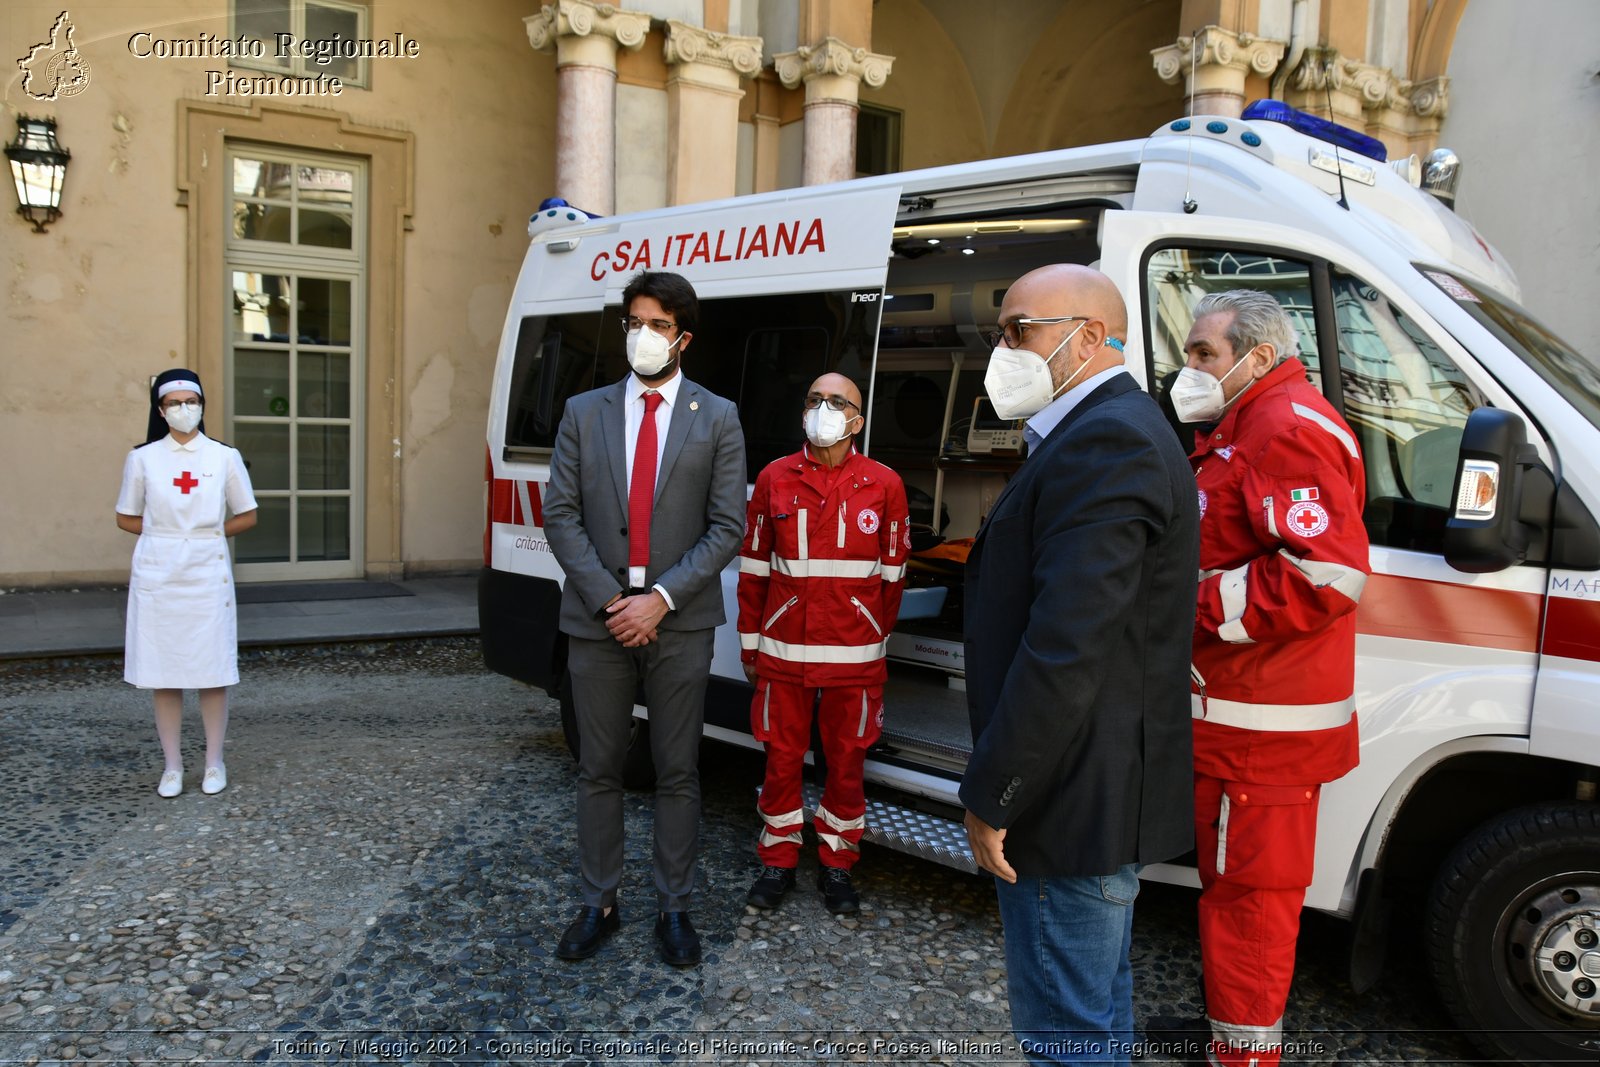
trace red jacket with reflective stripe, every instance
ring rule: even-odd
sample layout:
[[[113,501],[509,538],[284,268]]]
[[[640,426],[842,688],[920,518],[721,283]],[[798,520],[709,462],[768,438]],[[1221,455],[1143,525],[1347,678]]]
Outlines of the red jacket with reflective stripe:
[[[1342,418],[1308,381],[1301,361],[1289,358],[1247,389],[1211,433],[1197,436],[1191,463],[1195,469],[1201,513],[1200,581],[1193,653],[1196,681],[1195,757],[1198,770],[1226,780],[1273,784],[1331,782],[1355,766],[1359,758],[1353,695],[1357,603],[1370,568],[1363,514],[1365,496],[1364,468],[1356,438]]]
[[[885,643],[898,615],[910,542],[908,509],[902,481],[891,469],[853,451],[837,469],[819,466],[806,449],[770,463],[758,476],[749,505],[740,561],[738,629],[743,662],[754,663],[760,676],[816,686],[881,684],[886,678]]]

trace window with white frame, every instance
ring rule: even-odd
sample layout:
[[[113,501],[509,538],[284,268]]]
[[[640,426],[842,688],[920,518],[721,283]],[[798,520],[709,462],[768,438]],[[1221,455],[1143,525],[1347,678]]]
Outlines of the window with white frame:
[[[370,59],[336,54],[338,42],[359,41],[370,37],[370,12],[367,4],[345,0],[230,0],[231,37],[260,41],[259,57],[243,56],[230,59],[231,65],[311,78],[321,74],[338,78],[345,87],[370,88]],[[292,48],[282,46],[292,40]]]

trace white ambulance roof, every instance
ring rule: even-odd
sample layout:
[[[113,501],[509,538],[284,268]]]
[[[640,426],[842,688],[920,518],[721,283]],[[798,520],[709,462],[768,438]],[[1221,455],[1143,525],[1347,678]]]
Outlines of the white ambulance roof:
[[[1464,220],[1387,165],[1344,149],[1337,150],[1348,210],[1338,207],[1339,180],[1333,169],[1334,147],[1277,122],[1202,115],[1165,124],[1148,138],[964,163],[593,219],[531,220],[532,242],[551,244],[684,215],[785,205],[795,208],[844,194],[898,192],[901,221],[1070,200],[1099,200],[1147,211],[1181,211],[1186,192],[1199,202],[1198,212],[1281,224],[1317,233],[1350,246],[1374,239],[1413,262],[1445,267],[1520,302],[1520,289],[1506,261]],[[910,202],[925,197],[926,216]]]

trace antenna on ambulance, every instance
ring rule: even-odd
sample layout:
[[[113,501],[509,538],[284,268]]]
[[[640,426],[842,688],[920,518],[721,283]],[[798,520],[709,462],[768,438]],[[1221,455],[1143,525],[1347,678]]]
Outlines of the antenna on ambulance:
[[[1350,210],[1346,194],[1343,176],[1343,163],[1338,144],[1334,142],[1335,168],[1339,186],[1339,198],[1338,203],[1346,212]],[[1331,88],[1332,72],[1330,67],[1325,66],[1323,73],[1324,88],[1329,122],[1334,122],[1334,114],[1331,98]],[[1327,53],[1323,52],[1323,61],[1327,62]]]

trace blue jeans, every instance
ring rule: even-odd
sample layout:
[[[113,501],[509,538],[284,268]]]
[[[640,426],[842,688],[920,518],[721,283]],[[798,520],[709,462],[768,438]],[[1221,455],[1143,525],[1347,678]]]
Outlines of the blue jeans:
[[[1012,1026],[1031,1064],[1128,1064],[1133,1043],[1132,980],[1129,956],[1134,901],[1139,889],[1137,865],[1125,865],[1111,875],[1090,877],[1020,878],[1015,886],[996,879],[1004,936]]]

